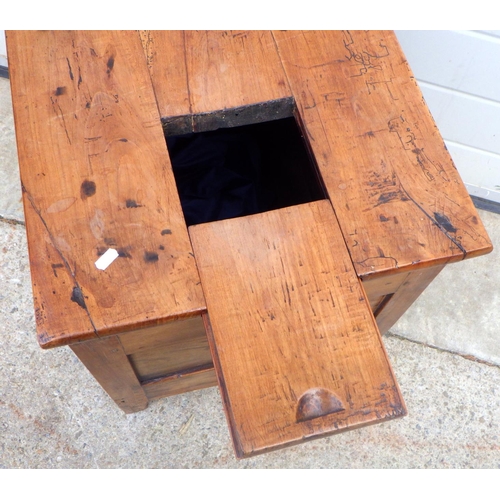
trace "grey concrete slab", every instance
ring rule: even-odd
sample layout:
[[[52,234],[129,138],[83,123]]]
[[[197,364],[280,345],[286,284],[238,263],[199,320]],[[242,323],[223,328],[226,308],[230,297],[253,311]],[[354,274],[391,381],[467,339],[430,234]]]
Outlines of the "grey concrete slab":
[[[22,221],[24,218],[21,195],[21,185],[19,175],[18,161],[13,118],[12,105],[9,80],[5,78],[0,78],[0,217]]]
[[[478,211],[494,246],[493,252],[487,255],[446,266],[438,276],[391,330],[391,332],[409,339],[455,352],[473,356],[482,360],[500,365],[500,215],[482,210]]]
[[[154,402],[144,411],[127,416],[120,411],[68,348],[41,350],[36,342],[32,299],[24,227],[0,221],[0,467],[9,468],[422,468],[500,468],[500,368],[472,361],[456,355],[392,336],[383,338],[409,411],[409,417],[344,433],[238,462],[234,457],[220,397],[216,388],[176,396]]]

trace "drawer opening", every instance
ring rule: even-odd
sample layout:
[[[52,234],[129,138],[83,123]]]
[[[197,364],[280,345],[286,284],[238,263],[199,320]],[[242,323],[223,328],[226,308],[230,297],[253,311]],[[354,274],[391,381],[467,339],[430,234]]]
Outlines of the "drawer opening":
[[[307,147],[302,133],[294,117],[290,117],[264,122],[179,135],[166,135],[166,141],[187,226],[249,215],[320,200],[326,198],[317,166]]]

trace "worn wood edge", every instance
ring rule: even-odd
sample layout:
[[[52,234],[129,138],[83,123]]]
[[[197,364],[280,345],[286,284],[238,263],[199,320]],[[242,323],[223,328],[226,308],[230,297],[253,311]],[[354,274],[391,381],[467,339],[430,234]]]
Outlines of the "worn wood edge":
[[[85,306],[83,308],[88,319],[87,328],[74,333],[71,332],[52,334],[44,327],[45,323],[39,319],[39,309],[44,309],[43,302],[39,297],[37,280],[34,274],[30,271],[30,276],[34,305],[36,332],[37,340],[40,347],[44,349],[66,345],[73,342],[82,342],[100,339],[95,326]],[[29,193],[26,190],[21,181],[23,210],[25,214],[25,227],[27,242],[28,257],[31,269],[35,269],[37,266],[38,255],[34,248],[35,244],[35,239],[30,237],[30,231],[37,232],[35,228],[38,225],[42,226],[48,238],[52,241],[53,237],[43,218],[34,204]],[[65,257],[59,251],[57,245],[53,244],[54,252],[59,254],[69,279],[72,281],[73,289],[81,292],[80,286],[77,281],[71,268]],[[35,213],[32,217],[28,214],[31,210]],[[79,309],[77,314],[83,314]],[[64,341],[67,337],[68,341]]]
[[[405,417],[407,414],[407,410],[403,400],[400,397],[401,406],[395,409],[392,413],[380,418],[375,415],[370,419],[354,425],[346,425],[330,431],[317,434],[305,435],[298,439],[292,440],[286,443],[254,450],[250,452],[244,453],[239,450],[235,450],[238,459],[244,459],[270,452],[287,448],[307,442],[328,437],[361,428],[386,422],[392,420]],[[396,379],[394,379],[397,388],[397,392],[400,392]]]
[[[179,320],[186,319],[191,317],[200,315],[206,312],[206,307],[189,310],[178,314],[150,320],[132,324],[118,324],[111,327],[94,332],[87,331],[83,332],[77,332],[61,335],[59,333],[57,337],[48,335],[45,331],[37,333],[39,345],[44,349],[50,349],[67,345],[77,344],[83,342],[107,337],[111,335],[121,334],[156,326]]]
[[[355,267],[357,273],[361,280],[364,282],[374,279],[381,278],[405,272],[419,271],[433,267],[437,267],[446,265],[481,256],[486,255],[492,252],[494,248],[492,244],[488,244],[483,247],[477,249],[473,251],[464,253],[456,254],[448,257],[444,257],[437,259],[415,261],[406,265],[388,268],[383,270],[368,270],[365,272],[359,272],[359,265]]]
[[[223,374],[218,355],[213,332],[208,313],[202,315],[209,344],[220,394],[223,402],[223,407],[230,433],[232,438],[231,440],[234,452],[237,458],[243,458],[244,456],[243,448],[240,437],[237,431],[234,417]]]
[[[252,452],[240,455],[236,455],[238,459],[244,459],[249,458],[270,452],[277,451],[304,443],[333,436],[336,435],[365,427],[379,424],[406,416],[406,411],[402,413],[390,415],[382,418],[375,418],[372,420],[366,421],[362,423],[351,425],[347,427],[336,429],[332,431],[320,434],[306,435],[299,439],[283,444],[252,451]]]
[[[455,254],[457,255],[437,259],[433,259],[425,261],[416,261],[400,267],[393,267],[382,270],[373,270],[375,271],[368,270],[364,273],[357,272],[359,277],[362,281],[362,283],[375,279],[387,277],[401,273],[405,273],[422,270],[434,267],[442,266],[448,264],[462,261],[465,258],[463,254]]]
[[[220,128],[229,128],[271,121],[294,116],[295,108],[295,99],[291,96],[278,99],[256,103],[238,107],[219,110],[204,113],[176,116],[162,117],[161,119],[164,131],[166,136],[179,135],[195,132],[205,132],[219,129]]]
[[[490,245],[485,245],[484,247],[473,250],[475,251],[470,251],[465,254],[463,259],[461,260],[467,260],[465,259],[473,258],[489,254],[490,253],[494,250],[494,247],[492,243],[488,244]]]
[[[178,372],[161,377],[142,382],[141,386],[149,400],[153,400],[202,389],[217,386],[217,380],[213,365],[204,365],[202,366]],[[180,390],[175,388],[176,382],[182,379],[188,380],[193,385],[187,389],[183,386]]]
[[[462,246],[460,239],[453,236],[456,230],[448,220],[441,221],[438,217],[438,213],[434,213],[434,218],[430,217],[428,213],[423,211],[426,215],[432,219],[434,223],[463,253],[463,260],[488,254],[493,251],[493,246],[487,232],[477,211],[477,207],[473,195],[468,197],[464,197],[464,201],[470,201],[469,208],[472,215],[479,219],[484,232],[482,238],[485,242],[485,245],[476,247],[472,250],[468,250]],[[443,143],[444,147],[449,159],[456,170],[464,192],[468,192],[461,175],[456,168],[455,163],[445,143],[440,130],[433,115],[426,103],[420,86],[407,59],[399,40],[392,29],[393,38],[393,42],[397,45],[407,67],[408,74],[414,81],[420,95],[425,109],[439,136]],[[449,261],[454,263],[454,260]]]

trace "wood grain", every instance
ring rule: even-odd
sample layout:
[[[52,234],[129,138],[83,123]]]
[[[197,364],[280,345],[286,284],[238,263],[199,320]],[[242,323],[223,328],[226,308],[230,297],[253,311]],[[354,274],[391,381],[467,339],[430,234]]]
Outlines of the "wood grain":
[[[291,112],[293,103],[272,35],[266,31],[150,31],[140,33],[152,78],[160,113],[168,130],[173,130],[177,133],[215,129],[232,119],[233,124],[247,124],[281,117]],[[254,107],[257,118],[245,113],[245,108]],[[277,107],[271,104],[277,100]],[[222,110],[226,113],[214,114]],[[238,119],[240,112],[244,115]]]
[[[248,456],[322,435],[403,415],[405,409],[365,295],[353,268],[330,203],[325,200],[256,215],[189,227],[207,302],[210,320],[208,336],[237,456]]]
[[[408,274],[403,282],[393,294],[381,310],[378,311],[376,320],[380,331],[383,334],[387,332],[406,311],[421,294],[440,272],[444,267],[444,265],[440,265],[413,271]]]
[[[399,287],[405,280],[410,273],[399,273],[399,274],[382,277],[361,282],[369,301],[371,308],[375,312],[378,306],[385,296],[395,293]]]
[[[119,335],[120,341],[138,378],[142,382],[155,378],[163,377],[174,373],[212,364],[212,360],[204,326],[201,316],[171,322],[139,331],[129,332]]]
[[[213,366],[206,366],[181,372],[165,377],[145,382],[142,387],[149,400],[161,398],[210,387],[217,385],[217,379]]]
[[[203,336],[191,339],[184,339],[179,342],[165,345],[160,348],[157,347],[143,350],[138,353],[129,355],[130,362],[140,381],[143,382],[154,378],[163,377],[178,372],[212,364],[212,359],[206,335],[204,332]]]
[[[150,78],[137,32],[93,31],[70,32],[52,31],[34,32],[8,31],[9,56],[16,127],[39,341],[44,348],[153,325],[203,311],[205,307],[198,276],[177,193]],[[121,256],[104,271],[96,269],[94,262],[108,248],[116,248]]]
[[[385,31],[317,31],[311,32],[277,31],[273,33],[298,109],[298,117],[306,134],[337,216],[358,275],[363,277],[376,276],[432,265],[437,265],[483,254],[493,249],[477,213],[448,153],[393,32]]]
[[[169,345],[178,343],[184,340],[189,340],[201,337],[206,337],[203,321],[200,315],[189,318],[171,322],[141,330],[129,332],[119,335],[120,340],[127,355],[139,353],[145,350],[154,349],[159,349]]]
[[[112,336],[102,339],[74,344],[69,346],[114,401],[125,413],[132,413],[145,409],[148,405],[148,399],[129,361],[117,336]]]

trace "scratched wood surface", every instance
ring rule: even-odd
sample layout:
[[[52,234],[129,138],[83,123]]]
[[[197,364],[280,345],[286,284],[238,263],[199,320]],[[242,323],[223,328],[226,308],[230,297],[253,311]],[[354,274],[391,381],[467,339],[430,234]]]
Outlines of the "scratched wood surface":
[[[292,107],[291,93],[287,83],[271,32],[267,31],[141,31],[140,35],[146,55],[161,116],[166,124],[172,123],[175,133],[213,129],[222,126],[245,124],[291,115]],[[237,108],[232,114],[228,111]]]
[[[266,213],[189,227],[209,312],[208,336],[237,456],[247,456],[337,431],[405,415],[405,409],[365,295],[353,268],[330,202],[324,200]]]
[[[274,36],[297,106],[298,113],[336,213],[358,275],[366,277],[450,262],[487,253],[492,249],[490,241],[423,99],[393,32],[387,31],[317,31],[313,32],[275,31]]]
[[[42,31],[32,32],[8,31],[9,62],[22,184],[39,341],[44,348],[157,324],[206,309],[171,169],[154,94],[140,39],[136,32],[99,31],[67,32]],[[95,260],[108,248],[116,248],[120,257],[102,272],[95,267]]]

